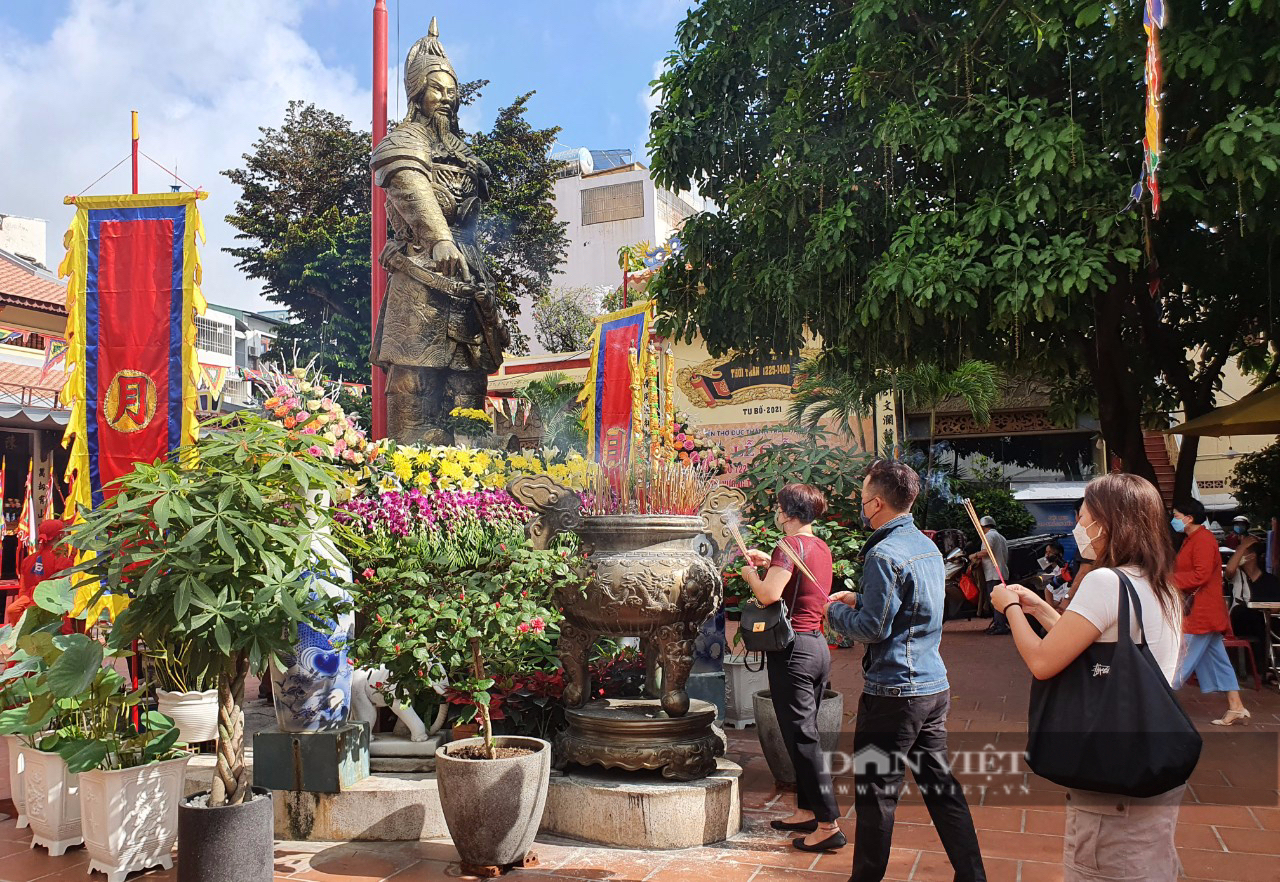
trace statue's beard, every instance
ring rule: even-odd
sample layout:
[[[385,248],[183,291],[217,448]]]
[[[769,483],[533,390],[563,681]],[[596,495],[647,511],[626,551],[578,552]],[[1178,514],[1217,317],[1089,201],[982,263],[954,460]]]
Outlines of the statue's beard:
[[[428,120],[428,127],[439,141],[447,144],[450,140],[449,136],[454,135],[452,116],[448,110],[441,108],[432,113]]]

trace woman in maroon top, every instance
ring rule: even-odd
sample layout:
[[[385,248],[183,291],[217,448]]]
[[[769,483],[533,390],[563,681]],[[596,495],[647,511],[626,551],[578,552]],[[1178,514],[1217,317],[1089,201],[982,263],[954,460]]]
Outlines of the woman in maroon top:
[[[788,649],[767,653],[767,667],[772,700],[797,779],[797,811],[784,820],[771,822],[775,830],[808,832],[809,836],[793,840],[798,849],[813,851],[835,850],[846,843],[835,821],[839,816],[829,773],[821,751],[817,718],[819,703],[829,681],[831,658],[823,631],[823,616],[832,583],[832,558],[828,546],[813,534],[812,522],[826,511],[826,500],[819,490],[807,484],[788,484],[778,494],[774,521],[784,534],[783,541],[814,578],[805,575],[779,547],[770,555],[754,549],[749,552],[749,564],[740,571],[760,605],[769,605],[780,599],[785,600],[797,638]],[[756,567],[767,565],[769,569],[762,580]]]

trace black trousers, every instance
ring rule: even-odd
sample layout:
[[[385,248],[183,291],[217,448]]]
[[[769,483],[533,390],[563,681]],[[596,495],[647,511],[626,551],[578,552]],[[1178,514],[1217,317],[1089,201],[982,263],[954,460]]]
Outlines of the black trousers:
[[[798,809],[813,812],[818,820],[824,822],[835,821],[840,815],[835,799],[829,768],[821,749],[818,725],[818,708],[830,674],[830,654],[824,635],[819,632],[798,633],[789,649],[766,653],[770,691],[781,732],[796,773]]]
[[[995,609],[994,605],[991,600],[991,595],[995,587],[1002,583],[1000,579],[986,581],[983,586],[983,596],[987,604],[991,608],[993,615],[993,625],[997,627],[1008,627],[1008,619],[999,610]]]
[[[884,878],[888,866],[895,813],[905,775],[906,763],[910,764],[917,785],[959,882],[983,882],[986,878],[974,825],[964,792],[950,770],[945,723],[949,704],[949,691],[933,695],[916,697],[889,697],[864,694],[860,699],[854,741],[855,801],[856,822],[852,882],[878,882]]]

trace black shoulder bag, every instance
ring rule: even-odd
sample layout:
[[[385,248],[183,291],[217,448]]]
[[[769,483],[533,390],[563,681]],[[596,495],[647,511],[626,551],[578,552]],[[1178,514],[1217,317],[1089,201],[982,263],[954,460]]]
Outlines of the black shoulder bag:
[[[796,635],[790,619],[789,609],[785,601],[781,599],[765,607],[753,596],[742,604],[739,631],[746,651],[764,653],[787,649],[794,641]],[[798,580],[802,576],[798,571],[794,574]],[[762,655],[761,668],[765,664]]]
[[[1032,770],[1043,778],[1069,788],[1136,797],[1154,797],[1186,783],[1197,764],[1203,740],[1176,697],[1149,648],[1143,624],[1141,602],[1128,576],[1115,569],[1120,581],[1116,643],[1095,642],[1053,679],[1033,681],[1030,700],[1027,760]],[[1136,612],[1142,642],[1133,643],[1130,621],[1130,597]]]

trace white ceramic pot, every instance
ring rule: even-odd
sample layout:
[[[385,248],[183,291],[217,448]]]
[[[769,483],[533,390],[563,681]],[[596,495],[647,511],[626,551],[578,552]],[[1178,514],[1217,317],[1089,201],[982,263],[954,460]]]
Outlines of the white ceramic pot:
[[[726,680],[726,701],[725,724],[739,729],[755,724],[754,702],[753,697],[755,693],[769,688],[767,671],[763,666],[763,659],[758,656],[750,663],[761,666],[759,670],[747,670],[748,657],[736,656],[726,656],[723,663]]]
[[[8,755],[9,777],[11,796],[17,812],[16,828],[21,829],[28,826],[26,811],[25,792],[23,774],[25,763],[22,753],[23,743],[17,736],[7,735],[4,738]]]
[[[88,870],[106,873],[108,882],[122,882],[128,874],[158,865],[166,869],[173,867],[171,852],[178,834],[178,805],[183,791],[184,773],[189,757],[180,758],[121,770],[92,770],[79,775],[84,845],[91,859]]]
[[[218,713],[218,690],[213,689],[204,691],[172,692],[157,689],[157,703],[159,712],[173,719],[178,727],[181,741],[191,744],[214,740],[218,737],[217,723]]]
[[[26,800],[26,813],[32,833],[32,844],[46,846],[51,856],[61,856],[68,848],[83,843],[78,775],[69,773],[66,764],[58,754],[22,747],[20,751],[24,768],[22,773]]]

